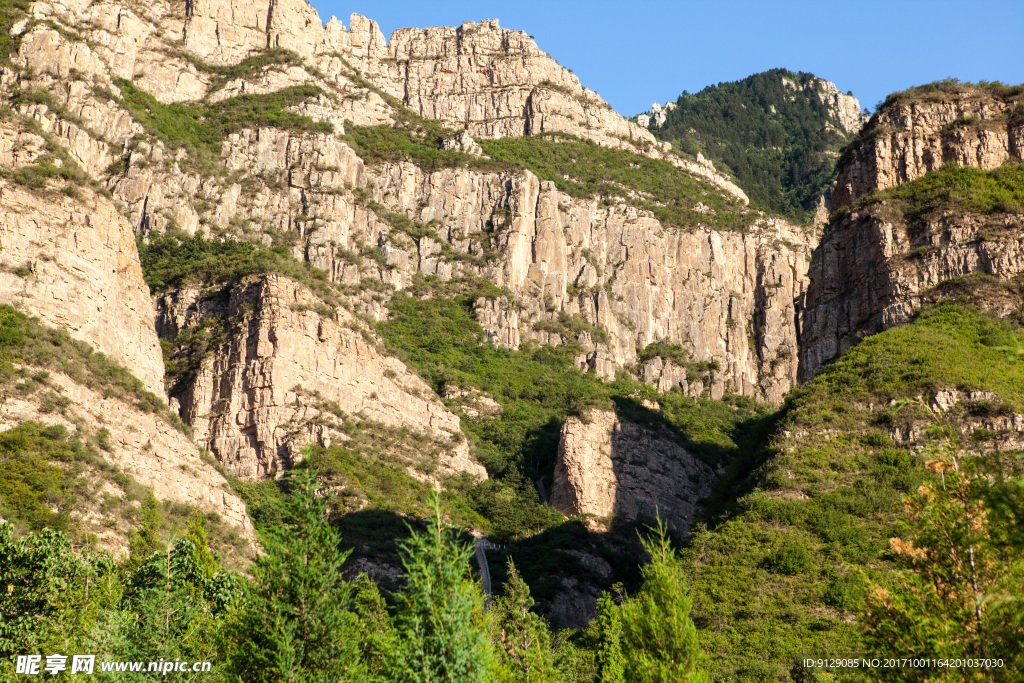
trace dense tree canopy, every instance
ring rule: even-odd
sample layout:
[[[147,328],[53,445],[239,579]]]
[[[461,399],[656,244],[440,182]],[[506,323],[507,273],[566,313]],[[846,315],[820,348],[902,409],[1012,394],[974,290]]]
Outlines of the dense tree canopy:
[[[650,129],[658,138],[691,155],[702,154],[713,161],[719,169],[732,173],[754,206],[795,219],[806,220],[813,205],[833,180],[838,150],[851,138],[830,118],[830,110],[813,89],[804,89],[817,78],[805,72],[794,73],[784,69],[773,69],[737,81],[708,86],[697,93],[682,93],[662,126]],[[784,79],[797,86],[786,85]]]

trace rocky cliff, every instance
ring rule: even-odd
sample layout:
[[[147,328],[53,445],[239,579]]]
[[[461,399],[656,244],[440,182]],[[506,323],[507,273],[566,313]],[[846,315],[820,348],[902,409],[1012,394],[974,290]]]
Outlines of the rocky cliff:
[[[893,95],[873,117],[841,163],[832,200],[834,208],[840,208],[873,191],[891,188],[913,180],[948,163],[990,170],[1024,156],[1024,123],[1019,112],[1020,93],[967,85],[923,86],[919,89]]]
[[[148,288],[143,280],[132,229],[110,201],[91,187],[66,182],[67,193],[42,188],[46,174],[63,162],[48,148],[53,142],[23,122],[8,119],[0,122],[0,164],[23,183],[0,178],[0,204],[3,208],[3,219],[0,223],[0,303],[8,303],[70,333],[132,369],[150,391],[163,396],[163,367]]]
[[[1011,115],[1021,96],[968,87],[949,87],[897,98],[878,112],[840,168],[835,200],[842,209],[834,214],[813,257],[801,339],[801,379],[805,379],[864,337],[906,322],[921,303],[963,294],[978,282],[961,278],[976,275],[1010,283],[1024,271],[1024,257],[1020,237],[1024,219],[1024,207],[989,197],[991,183],[1000,184],[999,176],[956,171],[954,167],[992,170],[1008,164],[1010,174],[1021,159],[1020,126]],[[1003,306],[1002,315],[1014,309],[1012,292],[1008,308],[1003,296],[985,297],[984,305]],[[923,178],[931,170],[937,174]]]
[[[33,119],[7,115],[0,122],[0,169],[0,203],[3,219],[0,223],[0,302],[39,319],[40,329],[53,328],[67,332],[86,347],[37,350],[35,361],[16,358],[16,373],[1,372],[0,431],[31,424],[63,428],[76,443],[101,443],[87,464],[64,463],[74,477],[84,476],[92,493],[66,511],[81,537],[93,537],[97,545],[118,554],[125,552],[134,512],[128,496],[139,494],[131,486],[146,486],[159,501],[210,514],[243,541],[241,552],[248,555],[255,538],[244,504],[229,488],[223,476],[202,457],[194,442],[160,413],[164,395],[164,368],[154,322],[154,308],[140,268],[133,230],[103,191],[85,181],[83,172]],[[103,386],[111,378],[134,390],[138,404],[117,387]],[[108,500],[122,500],[120,512],[110,507]],[[79,364],[78,353],[93,359]],[[33,378],[12,386],[19,376]],[[19,335],[4,337],[7,345]]]
[[[627,520],[659,518],[676,533],[686,534],[699,511],[701,501],[709,495],[716,476],[712,469],[688,453],[667,431],[661,432],[628,419],[620,419],[613,410],[594,410],[581,417],[569,417],[562,428],[550,502],[554,508],[570,516],[586,516],[596,528],[608,529],[614,516]]]
[[[456,415],[446,409],[426,384],[399,361],[382,353],[362,323],[342,308],[330,316],[317,313],[317,297],[298,284],[278,275],[244,281],[234,288],[226,305],[216,306],[200,298],[198,289],[182,290],[159,300],[161,334],[172,341],[184,330],[213,323],[227,326],[226,342],[204,358],[176,400],[182,417],[193,427],[197,441],[212,451],[230,472],[245,479],[279,475],[302,459],[301,446],[307,443],[327,445],[346,437],[323,418],[355,418],[391,426],[405,426],[452,444],[440,458],[441,473],[466,472],[477,478],[487,478],[484,468],[472,461]]]

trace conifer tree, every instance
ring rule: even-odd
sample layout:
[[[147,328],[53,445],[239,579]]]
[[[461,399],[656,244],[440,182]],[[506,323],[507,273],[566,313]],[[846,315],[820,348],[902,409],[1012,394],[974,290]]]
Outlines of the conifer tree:
[[[508,558],[508,579],[504,586],[504,594],[493,601],[491,609],[496,643],[505,667],[511,672],[513,680],[528,683],[539,683],[556,680],[556,675],[548,628],[543,618],[531,610],[534,603],[527,584],[522,579],[513,561]]]
[[[599,669],[598,678],[599,683],[625,683],[624,672],[625,663],[622,652],[621,645],[622,627],[617,606],[609,593],[603,592],[597,603],[598,650],[597,657]]]
[[[318,494],[314,473],[305,472],[292,477],[293,492],[287,507],[288,525],[270,531],[266,541],[266,555],[258,559],[254,571],[255,580],[237,622],[228,629],[225,641],[229,675],[246,682],[337,683],[341,681],[361,681],[366,678],[359,664],[358,640],[360,631],[357,616],[351,611],[353,590],[350,583],[341,579],[341,567],[348,554],[339,550],[340,535],[329,523],[327,499]]]
[[[459,540],[455,531],[443,524],[439,497],[435,496],[432,502],[435,513],[426,532],[413,532],[411,538],[401,546],[404,553],[403,564],[408,582],[406,590],[398,596],[398,606],[395,618],[396,641],[393,653],[385,668],[387,680],[415,683],[487,683],[495,680],[498,665],[488,637],[483,594],[469,572],[472,547]]]
[[[360,657],[367,674],[368,680],[376,680],[383,675],[384,667],[395,647],[395,633],[392,619],[387,610],[387,605],[376,584],[364,573],[359,576],[355,586],[355,595],[354,610],[358,618],[360,633],[359,643]]]
[[[702,683],[709,680],[707,674],[700,669],[702,659],[695,626],[690,617],[692,601],[687,594],[687,586],[682,563],[670,545],[666,528],[659,522],[653,539],[644,541],[644,547],[653,560],[641,570],[644,583],[640,591],[621,605],[620,610],[623,631],[621,645],[625,660],[625,680],[649,683]]]

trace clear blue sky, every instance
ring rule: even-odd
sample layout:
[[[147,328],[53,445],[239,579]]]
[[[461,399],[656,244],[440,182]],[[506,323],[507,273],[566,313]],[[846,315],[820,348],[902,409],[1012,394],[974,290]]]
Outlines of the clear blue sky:
[[[952,76],[965,81],[996,80],[1014,84],[1024,82],[1024,0],[895,0],[807,1],[733,0],[608,2],[510,0],[311,0],[325,23],[334,14],[348,26],[349,13],[358,12],[378,22],[386,38],[396,28],[452,25],[498,17],[502,26],[526,31],[535,37],[539,46],[577,74],[584,85],[598,91],[616,110],[627,116],[647,110],[654,101],[674,100],[684,89],[694,92],[709,84],[742,78],[756,72],[778,67],[811,72],[835,83],[843,91],[850,91],[870,110],[891,91]]]

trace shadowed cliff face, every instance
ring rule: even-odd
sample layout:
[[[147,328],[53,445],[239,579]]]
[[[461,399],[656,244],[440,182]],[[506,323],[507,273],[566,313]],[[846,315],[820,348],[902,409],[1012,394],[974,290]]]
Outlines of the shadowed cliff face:
[[[551,505],[567,516],[587,516],[595,528],[608,531],[615,515],[629,521],[661,519],[675,534],[685,535],[700,511],[700,502],[710,494],[716,475],[712,468],[686,451],[669,431],[618,417],[613,410],[595,410],[581,417],[570,417],[562,428],[551,496]]]
[[[840,168],[834,200],[838,208],[812,258],[801,337],[800,378],[804,380],[866,336],[908,321],[920,303],[961,296],[977,276],[1011,284],[1024,270],[1024,253],[1020,237],[1024,228],[1024,207],[1020,201],[1018,164],[1022,157],[1022,127],[1015,113],[1022,94],[991,92],[975,87],[962,86],[901,96],[878,112]],[[996,296],[991,302],[1005,314],[1009,311]]]

